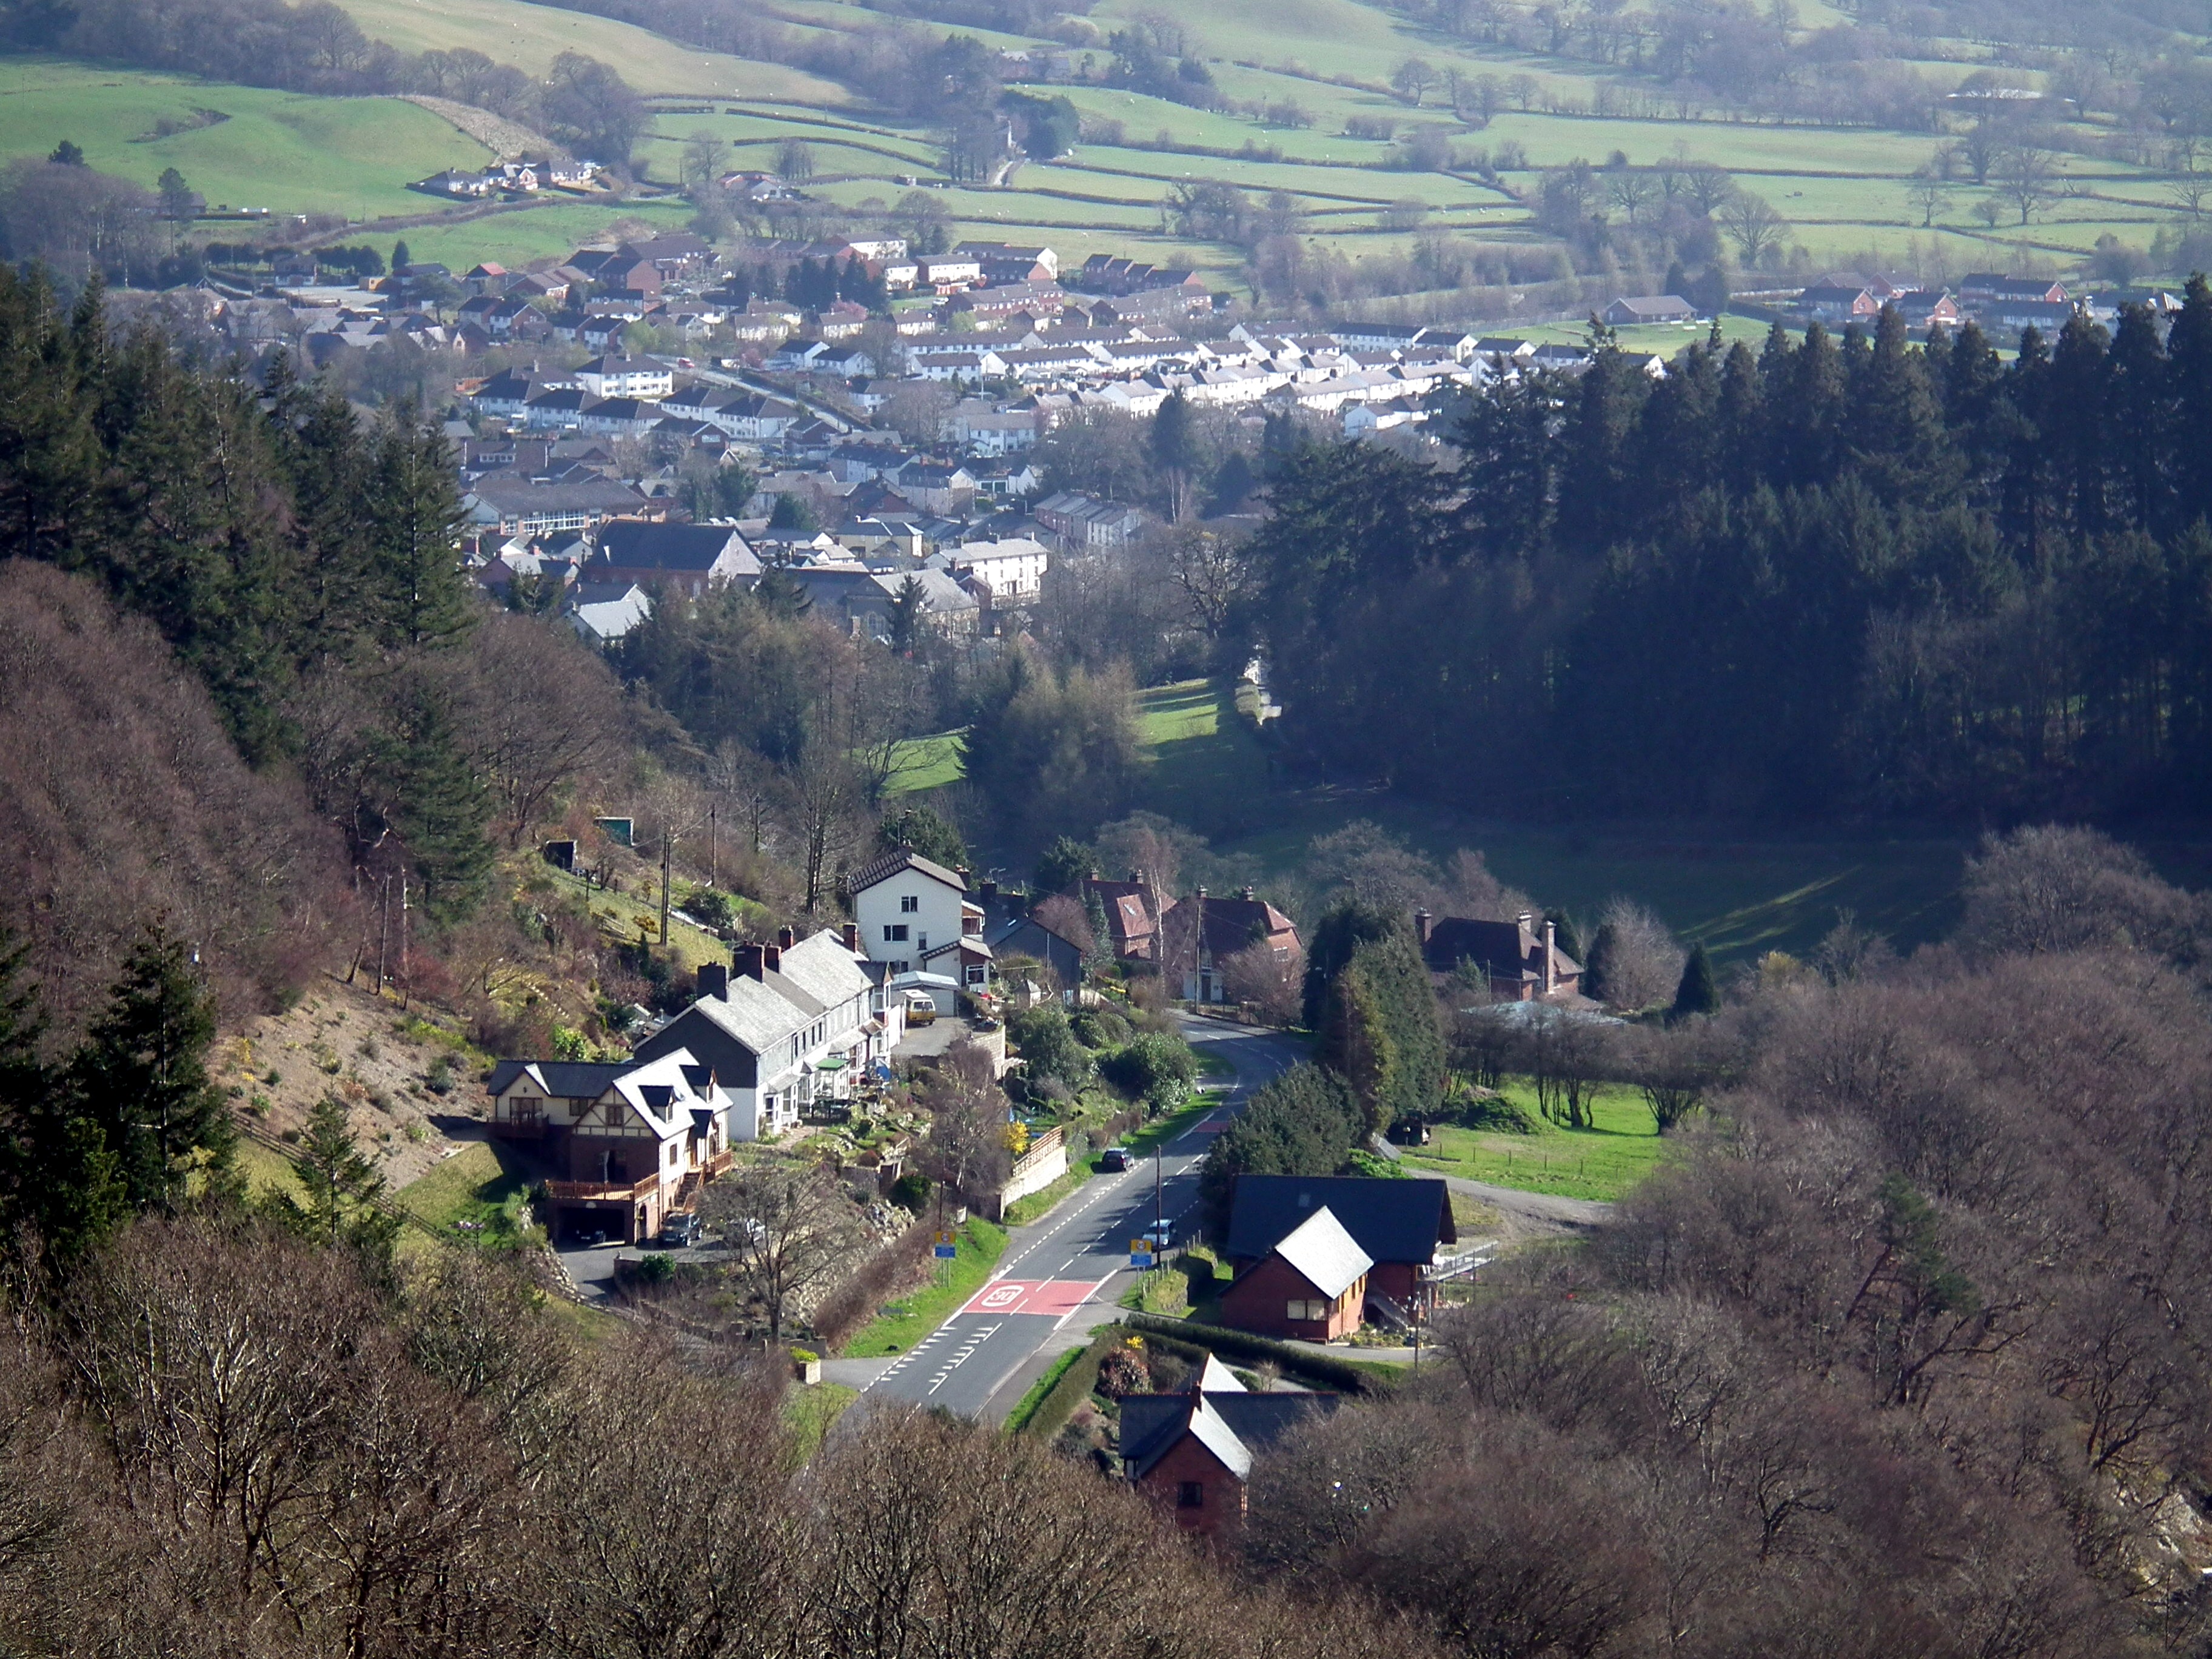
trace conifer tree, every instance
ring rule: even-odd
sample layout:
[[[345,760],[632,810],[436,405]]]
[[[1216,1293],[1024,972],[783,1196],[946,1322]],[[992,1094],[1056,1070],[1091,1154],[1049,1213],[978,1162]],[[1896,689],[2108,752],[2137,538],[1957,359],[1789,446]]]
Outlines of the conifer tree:
[[[1721,999],[1705,948],[1701,944],[1693,945],[1685,966],[1669,1014],[1670,1022],[1698,1016],[1709,1016],[1719,1012]]]
[[[392,648],[438,647],[458,641],[473,625],[475,611],[458,549],[461,516],[457,482],[446,439],[414,404],[400,404],[386,416],[376,434],[366,487],[372,569],[382,589],[381,643]]]
[[[123,1200],[133,1209],[173,1208],[184,1196],[194,1172],[212,1179],[226,1172],[235,1148],[235,1131],[221,1091],[209,1077],[206,1060],[216,1031],[214,1006],[187,946],[158,921],[149,923],[70,1068],[80,1115],[99,1127],[112,1158]]]
[[[486,831],[493,813],[493,799],[459,740],[447,702],[435,685],[418,680],[402,694],[395,716],[393,783],[397,825],[404,850],[422,884],[423,912],[434,925],[443,926],[472,915],[487,889],[495,855]]]
[[[372,1160],[364,1156],[349,1126],[345,1107],[335,1097],[325,1095],[312,1110],[292,1166],[304,1191],[305,1203],[285,1195],[279,1216],[308,1237],[328,1248],[349,1247],[361,1253],[371,1264],[388,1267],[400,1223],[377,1207],[386,1187]]]

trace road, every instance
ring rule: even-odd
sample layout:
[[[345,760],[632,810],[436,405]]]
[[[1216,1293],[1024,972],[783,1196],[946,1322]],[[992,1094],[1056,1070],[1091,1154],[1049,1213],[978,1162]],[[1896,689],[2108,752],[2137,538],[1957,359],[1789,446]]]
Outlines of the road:
[[[1156,1163],[1149,1159],[1125,1174],[1096,1176],[1037,1224],[1013,1230],[993,1279],[964,1307],[868,1385],[867,1398],[947,1408],[965,1416],[981,1417],[1012,1403],[999,1396],[1070,1323],[1111,1308],[1127,1284],[1129,1244],[1154,1221]],[[1208,1148],[1249,1092],[1306,1056],[1301,1045],[1279,1036],[1183,1016],[1182,1031],[1194,1047],[1221,1057],[1235,1069],[1236,1082],[1218,1109],[1162,1150],[1157,1163],[1161,1209],[1180,1238],[1196,1224],[1198,1169]]]

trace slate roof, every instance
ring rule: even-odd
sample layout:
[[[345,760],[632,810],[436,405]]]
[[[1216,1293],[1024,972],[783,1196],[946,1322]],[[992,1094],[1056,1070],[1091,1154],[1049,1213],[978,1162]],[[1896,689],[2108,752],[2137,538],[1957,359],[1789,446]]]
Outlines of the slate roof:
[[[735,541],[740,574],[759,574],[758,562],[737,532],[726,525],[667,524],[637,520],[611,521],[601,526],[599,540],[599,557],[617,568],[690,572],[709,571]]]
[[[1148,1474],[1187,1433],[1194,1436],[1239,1480],[1248,1478],[1255,1456],[1305,1420],[1334,1411],[1341,1402],[1342,1395],[1307,1392],[1256,1394],[1207,1389],[1203,1392],[1126,1396],[1121,1402],[1120,1435],[1126,1470],[1132,1479]]]
[[[496,1097],[526,1071],[544,1087],[549,1096],[558,1098],[597,1099],[617,1077],[629,1068],[629,1062],[570,1062],[510,1059],[497,1062],[486,1085],[487,1092]]]
[[[848,878],[848,890],[855,895],[909,868],[915,869],[964,894],[967,884],[958,874],[907,848],[891,851],[863,866]]]
[[[1431,1263],[1438,1242],[1457,1242],[1447,1189],[1441,1179],[1243,1175],[1237,1177],[1232,1192],[1227,1251],[1232,1261],[1261,1260],[1319,1210],[1324,1208],[1373,1263]]]
[[[1473,961],[1495,979],[1515,976],[1541,981],[1543,943],[1540,925],[1446,916],[1435,921],[1423,950],[1425,962],[1432,972],[1450,973],[1462,961]],[[1554,945],[1553,951],[1555,977],[1580,975],[1581,966]]]
[[[825,1008],[838,1006],[868,990],[871,981],[836,931],[825,929],[781,953],[781,977],[791,981]]]
[[[1340,1296],[1376,1265],[1373,1259],[1362,1249],[1325,1205],[1275,1244],[1273,1252],[1298,1273],[1322,1296],[1332,1298]]]

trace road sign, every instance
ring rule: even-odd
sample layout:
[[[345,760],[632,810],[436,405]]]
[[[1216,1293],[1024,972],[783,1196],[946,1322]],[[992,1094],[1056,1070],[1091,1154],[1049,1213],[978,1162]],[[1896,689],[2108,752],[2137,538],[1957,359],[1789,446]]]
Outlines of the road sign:
[[[957,1258],[957,1247],[949,1243],[939,1243],[933,1247],[934,1256],[938,1259],[950,1260]]]
[[[1149,1238],[1139,1237],[1131,1240],[1129,1248],[1131,1255],[1150,1254],[1153,1247]]]
[[[1129,1264],[1132,1268],[1150,1270],[1154,1265],[1156,1260],[1151,1253],[1144,1251],[1133,1251],[1130,1255]]]
[[[935,1243],[940,1247],[955,1244],[955,1234],[950,1231],[940,1231],[935,1236]]]

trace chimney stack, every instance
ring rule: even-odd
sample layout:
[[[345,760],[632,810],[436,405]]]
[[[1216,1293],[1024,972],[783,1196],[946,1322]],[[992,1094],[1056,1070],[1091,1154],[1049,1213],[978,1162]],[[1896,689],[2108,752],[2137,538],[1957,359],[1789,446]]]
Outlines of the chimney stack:
[[[956,869],[955,873],[961,882],[963,893],[969,889],[970,879],[970,870],[964,866]]]
[[[1243,901],[1248,902],[1255,901],[1255,890],[1254,886],[1247,884],[1241,890],[1241,896]]]
[[[700,999],[714,998],[726,1000],[729,980],[729,968],[720,963],[707,963],[701,965],[697,971],[697,994]]]
[[[1431,913],[1425,908],[1418,908],[1413,915],[1419,944],[1425,947],[1430,940],[1433,920]]]
[[[1544,993],[1547,995],[1553,994],[1556,988],[1555,950],[1556,924],[1547,917],[1544,927],[1544,957],[1542,971]]]
[[[861,952],[861,945],[859,924],[855,921],[845,921],[842,927],[842,935],[846,950],[856,955]]]
[[[793,948],[797,941],[794,930],[787,925],[778,929],[775,939],[775,945],[783,951]]]
[[[977,890],[980,902],[988,906],[995,901],[997,896],[997,882],[987,879],[981,883]]]
[[[768,945],[761,947],[764,972],[781,972],[781,946],[775,945]]]
[[[758,981],[763,979],[764,947],[757,943],[746,942],[738,945],[733,954],[736,971],[741,975]]]

